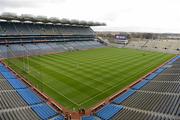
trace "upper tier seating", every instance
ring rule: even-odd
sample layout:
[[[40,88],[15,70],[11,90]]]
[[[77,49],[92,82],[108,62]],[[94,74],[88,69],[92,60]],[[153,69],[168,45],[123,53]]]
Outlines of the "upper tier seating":
[[[0,25],[0,35],[92,35],[94,34],[93,30],[89,27],[72,26],[54,25],[41,24],[27,23],[20,23],[6,22],[2,22],[1,20]]]
[[[95,40],[95,34],[93,30],[89,27],[81,26],[59,25],[47,24],[29,23],[13,22],[6,22],[0,21],[0,58],[20,57],[22,56],[35,55],[51,53],[58,52],[62,52],[76,50],[84,50],[92,48],[96,48],[103,47],[103,45]]]

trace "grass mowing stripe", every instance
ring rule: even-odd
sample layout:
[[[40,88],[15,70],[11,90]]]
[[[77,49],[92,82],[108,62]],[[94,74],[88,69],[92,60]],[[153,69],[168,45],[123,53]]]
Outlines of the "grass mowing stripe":
[[[63,73],[63,71],[60,71],[61,70],[57,68],[59,68],[58,65],[48,63],[48,60],[42,59],[41,58],[41,63],[38,64],[45,65],[52,65],[49,67],[51,67],[55,70],[52,71],[55,72],[59,74],[59,75],[63,75],[60,73]],[[83,85],[81,86],[87,87],[98,90],[98,91],[102,91],[95,88],[93,88],[93,87],[86,84],[82,82],[79,82],[79,80],[75,78],[72,77],[70,73],[65,73],[67,74],[66,77],[74,80],[78,82],[76,83],[80,85],[81,84]],[[51,68],[46,68],[46,69],[50,69]],[[67,72],[71,72],[73,71],[69,71]],[[36,62],[38,61],[33,61]],[[60,70],[58,71],[56,70]],[[66,74],[62,74],[64,75]]]
[[[49,61],[55,61],[51,59],[52,60],[49,59]],[[105,83],[107,82],[102,81]],[[47,62],[47,64],[48,64],[48,63]],[[57,66],[58,66],[58,65],[57,64]],[[61,65],[61,67],[62,67],[62,66]],[[64,68],[64,70],[65,70],[65,69]],[[69,71],[68,70],[68,72],[69,72]],[[67,72],[67,74],[68,74],[68,73]],[[86,80],[86,79],[85,78],[85,80]]]
[[[44,64],[44,66],[47,65],[46,62],[47,61],[43,59],[43,61],[41,58],[41,61],[38,61],[33,59],[31,62],[34,62],[36,64],[41,64],[42,65],[42,69],[46,68],[48,71],[52,71],[51,74],[59,74],[57,75],[61,76],[62,80],[63,78],[67,80],[69,79],[67,78],[75,80],[75,78],[73,78],[70,76],[64,74],[60,74],[64,72],[62,70],[61,72],[58,68],[54,67],[57,65],[49,64],[50,66],[49,65],[47,69],[47,67],[43,67]],[[83,86],[85,87],[89,87],[84,85],[86,84],[84,84],[80,87],[84,87]],[[81,85],[79,84],[83,84],[77,81],[77,84]],[[73,84],[71,82],[67,82],[71,85]],[[74,87],[76,87],[75,85]],[[79,87],[78,89],[80,89]],[[65,77],[62,77],[63,76]]]
[[[88,71],[84,69],[80,70],[82,69],[79,69],[75,71],[73,71],[73,69],[65,67],[60,64],[56,64],[58,65],[54,66],[60,69],[63,69],[63,72],[66,72],[66,74],[71,74],[71,71],[73,76],[73,74],[76,75],[83,77],[85,81],[83,82],[87,82],[87,79],[92,81],[89,82],[93,82],[93,79],[89,76],[82,74],[85,73],[90,72],[94,75],[98,75],[96,74],[95,74],[90,71]],[[50,60],[48,61],[52,60],[56,62],[57,60],[49,58],[46,60]],[[99,82],[101,84],[107,84],[105,83],[100,81],[96,81]],[[52,64],[49,62],[47,62],[47,64]],[[77,73],[80,71],[82,73]],[[79,76],[78,78],[80,79]],[[109,86],[108,83],[107,85]]]
[[[105,70],[107,69],[103,69],[102,67],[99,66],[101,65],[98,65],[98,68],[96,67],[95,65],[96,69],[94,69],[94,71],[97,69],[102,68],[101,70],[107,71]],[[87,69],[86,72],[91,72],[93,70],[88,71],[90,69]],[[92,69],[93,67],[94,66],[90,65],[89,68]],[[67,67],[69,65],[67,61],[66,66]],[[71,68],[73,67],[74,66],[69,66],[72,67],[69,69],[73,70]],[[106,68],[109,66],[105,67]],[[84,71],[83,69],[82,71]],[[110,58],[109,57],[109,59],[110,59]],[[53,60],[52,59],[52,61],[53,61]],[[117,61],[116,62],[117,64]],[[122,62],[123,62],[123,61],[122,60]],[[124,61],[124,63],[125,63],[125,62]],[[107,63],[106,62],[106,64],[107,64]],[[62,65],[62,64],[61,63],[61,65]],[[91,68],[91,66],[92,66],[92,67]],[[103,65],[103,67],[104,67],[104,66]]]
[[[85,107],[83,106],[89,106],[89,104],[93,104],[97,102],[98,100],[98,98],[96,97],[99,97],[99,99],[102,99],[103,94],[107,96],[110,95],[107,93],[111,90],[107,90],[105,91],[101,94],[99,94],[90,99],[88,99],[88,100],[83,102],[82,104],[81,102],[81,106]],[[144,69],[146,70],[142,69],[145,71],[140,71],[126,79],[126,81],[134,77],[134,78],[139,79],[137,78],[142,77],[140,76],[137,77],[135,76],[139,74],[137,73],[145,73],[150,71],[150,69],[151,71],[153,67],[151,65],[147,68]],[[121,84],[117,84],[112,88],[110,89],[115,89],[114,92],[117,88],[118,91],[118,88],[122,86],[126,86],[125,81],[121,81]],[[97,99],[93,99],[96,98],[97,98]],[[131,84],[131,81],[130,82]]]
[[[82,64],[82,65],[84,67],[84,66],[91,66],[89,64]],[[96,65],[96,64],[99,64],[98,66],[104,66],[103,64],[102,65],[98,63],[94,63]],[[68,62],[66,61],[62,63],[69,63],[70,62],[71,63],[72,61],[68,61]],[[107,62],[102,62],[107,64]],[[127,60],[123,58],[123,60]],[[113,63],[113,62],[109,62],[109,63]],[[73,66],[70,66],[70,67],[73,67]],[[109,59],[111,59],[110,57]],[[120,57],[119,59],[121,59]],[[91,65],[93,65],[93,63]],[[66,64],[67,66],[68,64]],[[103,60],[100,60],[103,61]],[[116,59],[117,60],[117,59]],[[117,61],[116,61],[117,62]],[[86,62],[85,62],[86,63]]]
[[[29,64],[30,72],[25,71],[24,67],[26,63],[22,63],[26,58],[21,58],[9,59],[6,61],[10,61],[11,65],[10,66],[18,72],[25,76],[25,77],[35,85],[43,88],[42,90],[61,104],[70,109],[76,108],[76,111],[80,107],[88,108],[89,107],[111,95],[115,92],[121,89],[137,79],[151,70],[155,67],[174,55],[162,54],[164,53],[151,52],[136,50],[129,49],[107,48],[102,48],[100,49],[96,49],[84,51],[70,52],[59,54],[44,55],[38,56],[29,57]],[[13,66],[13,61],[20,62]],[[41,72],[41,77],[38,78],[38,72]]]
[[[132,67],[136,67],[141,65],[139,64],[144,64],[150,61],[145,61],[145,62],[138,64],[135,66]],[[153,60],[157,58],[158,56],[154,57],[150,60]],[[113,87],[112,87],[108,89],[107,87],[106,91],[107,91],[112,89]],[[131,69],[133,69],[129,67],[128,70]],[[97,93],[97,96],[101,94],[100,92],[98,95]],[[96,96],[92,97],[91,99],[95,97]],[[117,83],[116,85],[118,85]],[[126,67],[126,69],[127,69],[127,68]]]
[[[67,62],[67,61],[69,62],[70,61],[71,62],[74,61],[75,64],[77,61],[75,61],[72,58],[69,58],[69,59],[65,59],[65,62]],[[111,58],[112,59],[111,62],[114,59],[112,56],[114,56],[112,55],[111,57],[109,57],[108,58],[106,57],[107,60],[109,60],[109,58]],[[99,60],[98,61],[92,61],[92,60],[90,61],[92,65],[94,63],[98,62]],[[102,61],[105,60],[102,58],[102,59],[100,59],[100,61]],[[119,59],[121,59],[119,58],[120,55],[118,56]],[[115,56],[117,58],[117,55]],[[127,56],[130,56],[130,55],[127,55]],[[55,55],[54,57],[56,57]],[[122,56],[125,57],[125,56]],[[52,56],[53,57],[53,56]],[[59,58],[60,59],[60,58]],[[124,59],[124,58],[123,58]],[[71,59],[72,59],[72,60]],[[97,59],[96,59],[97,60]],[[115,60],[116,60],[116,59]],[[68,61],[69,60],[69,61]],[[84,62],[84,61],[83,61]],[[85,62],[86,63],[86,62]],[[99,64],[99,63],[98,64]]]
[[[128,68],[126,66],[128,66],[128,63],[129,65],[140,60],[140,59],[137,60],[134,60],[129,62],[129,61],[126,62],[126,64],[123,64],[118,66],[118,63],[116,67],[111,67],[117,71],[101,76],[101,79],[103,79],[104,82],[108,82],[109,79],[111,79],[111,78],[113,74],[115,75],[117,72],[118,74],[121,75],[122,78],[125,74],[123,73],[123,74],[119,74],[120,73],[126,69]],[[120,68],[124,68],[124,69],[118,69],[118,67]],[[133,65],[136,65],[134,64],[132,65],[133,68]],[[126,68],[124,68],[125,66]],[[109,71],[111,71],[111,69]],[[107,77],[107,76],[109,76]],[[131,71],[130,71],[131,72]],[[128,72],[127,72],[128,73]],[[115,77],[115,76],[114,77]],[[109,77],[109,78],[108,78]]]

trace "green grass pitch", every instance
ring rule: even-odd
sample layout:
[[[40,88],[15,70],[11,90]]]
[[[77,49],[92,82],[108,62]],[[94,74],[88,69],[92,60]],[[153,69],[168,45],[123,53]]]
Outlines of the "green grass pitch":
[[[22,75],[34,85],[65,107],[72,110],[76,110],[79,108],[87,108],[91,107],[101,101],[127,86],[149,72],[156,67],[175,56],[173,55],[155,52],[147,52],[138,50],[122,48],[100,48],[96,49],[83,51],[65,52],[67,53],[45,55],[20,58],[16,58],[6,59],[5,62],[18,73]]]

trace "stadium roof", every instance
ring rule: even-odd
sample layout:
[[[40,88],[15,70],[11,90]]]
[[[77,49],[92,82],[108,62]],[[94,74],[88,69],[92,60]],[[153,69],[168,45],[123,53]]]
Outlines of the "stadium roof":
[[[64,19],[66,18],[61,19],[54,17],[48,18],[45,16],[36,16],[29,14],[23,14],[19,16],[14,13],[4,12],[6,13],[2,13],[0,16],[0,20],[11,21],[15,21],[24,22],[28,21],[34,23],[39,23],[50,24],[50,23],[54,24],[69,25],[84,26],[104,26],[107,24],[98,22],[87,21],[73,20]]]

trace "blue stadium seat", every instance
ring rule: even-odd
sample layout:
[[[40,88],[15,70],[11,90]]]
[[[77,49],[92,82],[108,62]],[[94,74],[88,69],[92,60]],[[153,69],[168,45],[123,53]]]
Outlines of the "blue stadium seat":
[[[159,74],[163,72],[166,68],[162,68],[164,67],[160,68],[159,69],[154,72]]]
[[[13,79],[9,78],[11,79],[7,79],[9,83],[14,87],[12,88],[19,89],[23,89],[28,87],[21,81],[17,79]]]
[[[125,100],[130,96],[136,92],[133,90],[130,90],[126,91],[126,92],[122,94],[113,101],[113,103],[119,104]]]
[[[123,109],[123,106],[111,104],[109,104],[105,106],[96,113],[97,116],[104,120],[109,120],[111,118],[121,110]]]
[[[176,60],[180,58],[179,56],[176,57],[172,59],[172,60],[167,63],[167,64],[171,64],[175,62]]]
[[[144,78],[147,80],[152,80],[159,74],[155,73],[150,74],[148,77]]]
[[[0,66],[0,72],[11,72],[1,64],[3,66]]]
[[[82,120],[96,120],[94,116],[82,116]]]
[[[43,102],[43,100],[32,91],[29,89],[19,89],[21,90],[17,90],[17,91],[26,102],[30,105],[37,104]]]
[[[16,75],[15,77],[11,72],[1,72],[2,75],[7,79],[16,79]]]
[[[40,105],[32,106],[31,108],[34,110],[41,119],[45,120],[49,119],[49,118],[54,116],[58,114],[55,110],[48,105],[46,104],[42,104]]]
[[[64,116],[60,115],[61,116],[58,116],[51,120],[64,120]]]
[[[144,80],[140,82],[139,83],[132,87],[132,89],[137,90],[138,90],[147,84],[149,81],[145,80]]]
[[[6,67],[5,68],[3,64],[0,64],[0,72],[7,72],[8,70]]]
[[[4,66],[1,62],[0,65],[0,67],[3,67]]]

